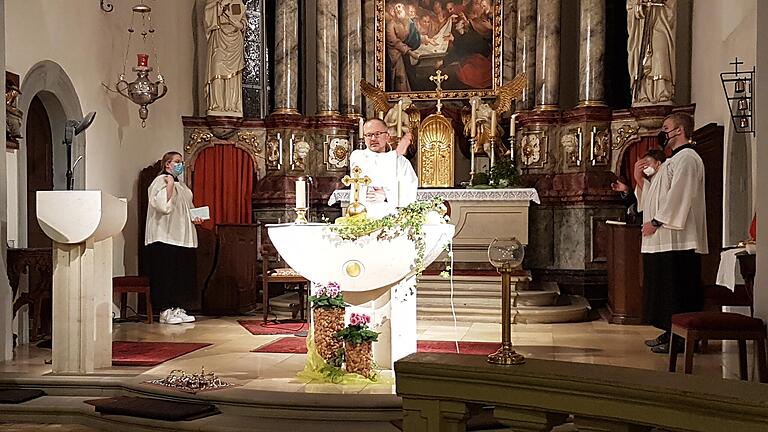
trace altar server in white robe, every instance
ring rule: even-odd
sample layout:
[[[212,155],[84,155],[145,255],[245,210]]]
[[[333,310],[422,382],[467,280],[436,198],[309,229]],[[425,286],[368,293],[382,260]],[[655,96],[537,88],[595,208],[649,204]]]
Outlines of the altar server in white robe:
[[[635,167],[635,177],[638,181],[636,192],[640,209],[643,213],[642,246],[644,273],[645,311],[648,322],[665,331],[659,337],[645,342],[655,353],[669,352],[669,335],[672,314],[702,310],[704,296],[700,285],[701,271],[701,254],[708,254],[706,224],[705,183],[704,165],[689,138],[692,134],[693,120],[688,114],[674,113],[665,119],[658,138],[662,147],[671,146],[672,154],[649,181],[640,174],[645,167],[642,159]]]
[[[375,118],[364,123],[364,135],[367,148],[363,150],[356,150],[350,156],[350,169],[356,166],[360,167],[364,176],[368,176],[371,180],[364,202],[368,218],[377,218],[396,213],[398,207],[404,207],[416,200],[418,179],[410,162],[403,156],[411,142],[411,136],[408,132],[402,137],[396,149],[392,149],[387,126],[381,119]],[[353,312],[370,314],[376,331],[380,331],[379,341],[373,345],[374,360],[380,368],[391,369],[395,361],[416,351],[416,277],[412,276],[395,285],[378,299],[347,309],[348,315]]]
[[[418,184],[418,178],[409,160],[403,156],[411,142],[411,135],[407,132],[401,139],[396,150],[391,147],[387,125],[381,119],[376,118],[366,121],[363,130],[367,148],[363,150],[355,150],[350,156],[350,168],[360,167],[363,175],[367,176],[372,180],[367,189],[367,193],[363,194],[368,217],[373,218],[378,218],[395,213],[398,207],[404,207],[415,201]]]

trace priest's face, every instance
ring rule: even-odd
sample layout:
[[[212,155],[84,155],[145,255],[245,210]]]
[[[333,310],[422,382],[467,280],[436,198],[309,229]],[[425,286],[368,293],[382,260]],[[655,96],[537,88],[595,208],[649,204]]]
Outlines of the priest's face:
[[[382,153],[387,151],[388,143],[390,136],[387,131],[387,128],[383,121],[377,119],[367,122],[364,126],[364,135],[367,148],[374,152]]]

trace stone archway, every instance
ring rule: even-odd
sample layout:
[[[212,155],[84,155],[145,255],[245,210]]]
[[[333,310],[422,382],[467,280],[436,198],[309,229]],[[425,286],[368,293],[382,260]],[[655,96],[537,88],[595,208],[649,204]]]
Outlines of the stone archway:
[[[19,98],[19,108],[27,113],[35,95],[39,98],[48,114],[51,127],[51,136],[53,151],[54,189],[65,189],[66,149],[62,143],[66,119],[81,119],[83,114],[79,98],[70,78],[60,65],[50,60],[44,60],[33,65],[25,75],[21,85],[22,94]],[[19,247],[27,247],[27,151],[26,142],[22,139],[20,143],[18,157],[18,225]],[[74,189],[83,189],[85,185],[85,134],[80,134],[74,141],[72,151],[72,162],[82,156],[83,160],[79,162],[74,170]]]

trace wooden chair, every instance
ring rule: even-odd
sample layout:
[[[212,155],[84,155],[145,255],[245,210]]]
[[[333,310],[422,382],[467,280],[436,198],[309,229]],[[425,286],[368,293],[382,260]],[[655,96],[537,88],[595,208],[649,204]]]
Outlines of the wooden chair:
[[[267,322],[270,309],[269,304],[269,289],[270,283],[279,283],[285,285],[297,285],[298,289],[299,303],[297,309],[293,310],[293,319],[298,315],[301,320],[305,320],[306,300],[306,295],[309,291],[309,281],[305,278],[286,265],[275,248],[269,240],[266,227],[261,224],[261,240],[260,251],[262,263],[262,270],[261,274],[262,286],[263,322]],[[275,262],[276,268],[270,268],[270,262]]]
[[[672,316],[672,323],[670,344],[669,372],[675,372],[678,352],[676,345],[679,337],[685,338],[684,361],[684,374],[692,374],[694,346],[697,341],[714,339],[738,341],[739,357],[739,372],[741,380],[748,380],[746,341],[750,340],[754,341],[757,360],[757,368],[759,380],[764,383],[768,382],[768,364],[766,358],[766,327],[762,320],[744,315],[735,313],[706,311],[677,314]]]
[[[113,294],[120,294],[120,303],[121,317],[125,317],[127,310],[127,293],[134,293],[145,296],[147,317],[146,324],[153,324],[153,313],[151,299],[150,285],[149,278],[142,276],[119,276],[113,278]]]

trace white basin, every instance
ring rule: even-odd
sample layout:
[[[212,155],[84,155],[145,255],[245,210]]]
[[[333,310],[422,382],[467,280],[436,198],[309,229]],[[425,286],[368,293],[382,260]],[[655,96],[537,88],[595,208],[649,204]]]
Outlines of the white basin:
[[[330,224],[298,224],[267,224],[270,239],[288,265],[304,277],[316,283],[325,284],[336,281],[344,292],[359,292],[375,290],[393,285],[416,271],[413,267],[417,253],[415,244],[404,235],[392,240],[377,241],[374,234],[353,241],[343,240],[330,230]],[[437,258],[454,235],[455,227],[449,224],[424,224],[425,244],[424,266],[429,265]]]

